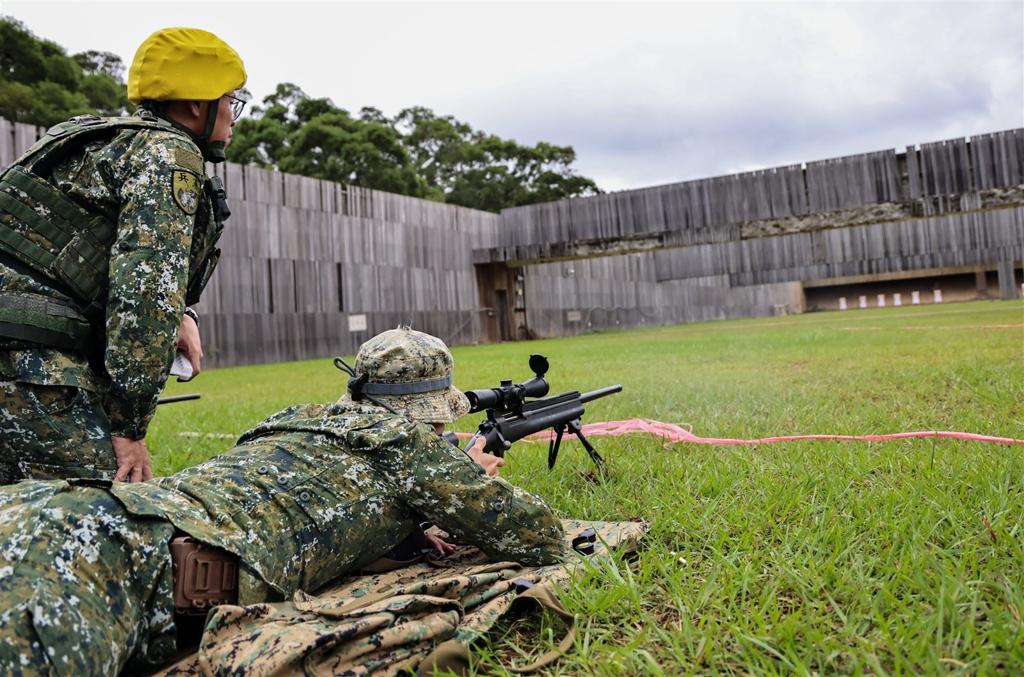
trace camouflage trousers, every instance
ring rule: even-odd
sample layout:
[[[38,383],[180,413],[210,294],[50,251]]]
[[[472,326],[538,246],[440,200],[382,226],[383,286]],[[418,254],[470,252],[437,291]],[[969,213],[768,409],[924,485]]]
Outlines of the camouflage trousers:
[[[8,380],[0,382],[0,486],[24,479],[43,479],[84,478],[112,479],[117,468],[109,430],[109,422],[98,394],[75,387],[38,385]]]
[[[133,516],[105,489],[93,486],[77,486],[61,481],[26,481],[0,488],[0,674],[113,675],[125,670],[148,670],[174,657],[176,640],[172,612],[172,571],[168,543],[175,531],[171,524],[163,520]]]

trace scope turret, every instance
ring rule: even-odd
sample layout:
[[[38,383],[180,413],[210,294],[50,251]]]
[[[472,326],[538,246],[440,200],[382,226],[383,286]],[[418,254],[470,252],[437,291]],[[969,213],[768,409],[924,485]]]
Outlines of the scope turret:
[[[510,380],[502,380],[498,388],[471,390],[464,392],[470,403],[470,414],[486,410],[515,411],[521,409],[525,402],[525,398],[535,398],[544,397],[549,391],[549,384],[545,377],[546,372],[549,366],[548,361],[544,355],[530,355],[529,365],[535,374],[534,378],[519,384],[515,384]]]

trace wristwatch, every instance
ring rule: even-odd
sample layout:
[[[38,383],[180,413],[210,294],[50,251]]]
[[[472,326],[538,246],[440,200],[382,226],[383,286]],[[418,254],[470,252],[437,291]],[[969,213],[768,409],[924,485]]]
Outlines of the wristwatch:
[[[195,321],[197,326],[199,325],[199,317],[197,312],[190,307],[186,307],[184,310],[184,315],[191,317]]]

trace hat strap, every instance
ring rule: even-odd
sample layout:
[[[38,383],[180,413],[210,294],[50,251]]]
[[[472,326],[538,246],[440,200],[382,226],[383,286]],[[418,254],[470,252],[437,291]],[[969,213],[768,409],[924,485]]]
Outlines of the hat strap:
[[[334,360],[335,367],[349,375],[347,387],[350,395],[353,401],[359,402],[365,397],[374,404],[383,408],[396,415],[400,415],[395,409],[369,395],[366,395],[363,389],[366,383],[366,375],[357,376],[355,370],[340,357],[336,357]]]
[[[424,393],[446,389],[452,385],[452,377],[449,373],[446,377],[436,379],[407,383],[393,383],[365,382],[362,387],[362,392],[369,395],[388,396],[397,396]]]

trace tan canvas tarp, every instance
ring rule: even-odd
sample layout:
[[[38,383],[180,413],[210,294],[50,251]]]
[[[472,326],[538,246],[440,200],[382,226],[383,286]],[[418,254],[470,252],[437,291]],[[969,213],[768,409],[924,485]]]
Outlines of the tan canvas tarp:
[[[291,602],[217,607],[208,620],[199,651],[165,671],[163,675],[286,675],[290,674],[333,675],[390,674],[420,670],[428,673],[436,667],[461,672],[468,667],[469,647],[514,605],[549,609],[562,616],[571,630],[573,618],[560,605],[554,591],[568,579],[576,562],[546,567],[524,567],[512,562],[490,562],[475,548],[465,547],[442,562],[422,562],[384,573],[345,578],[314,595],[298,591]],[[563,520],[569,541],[589,527],[596,532],[595,552],[586,559],[606,557],[609,550],[634,550],[648,526],[641,522],[589,522]],[[555,660],[561,651],[555,649],[540,657],[543,665]],[[561,650],[571,647],[571,633],[562,643]]]

